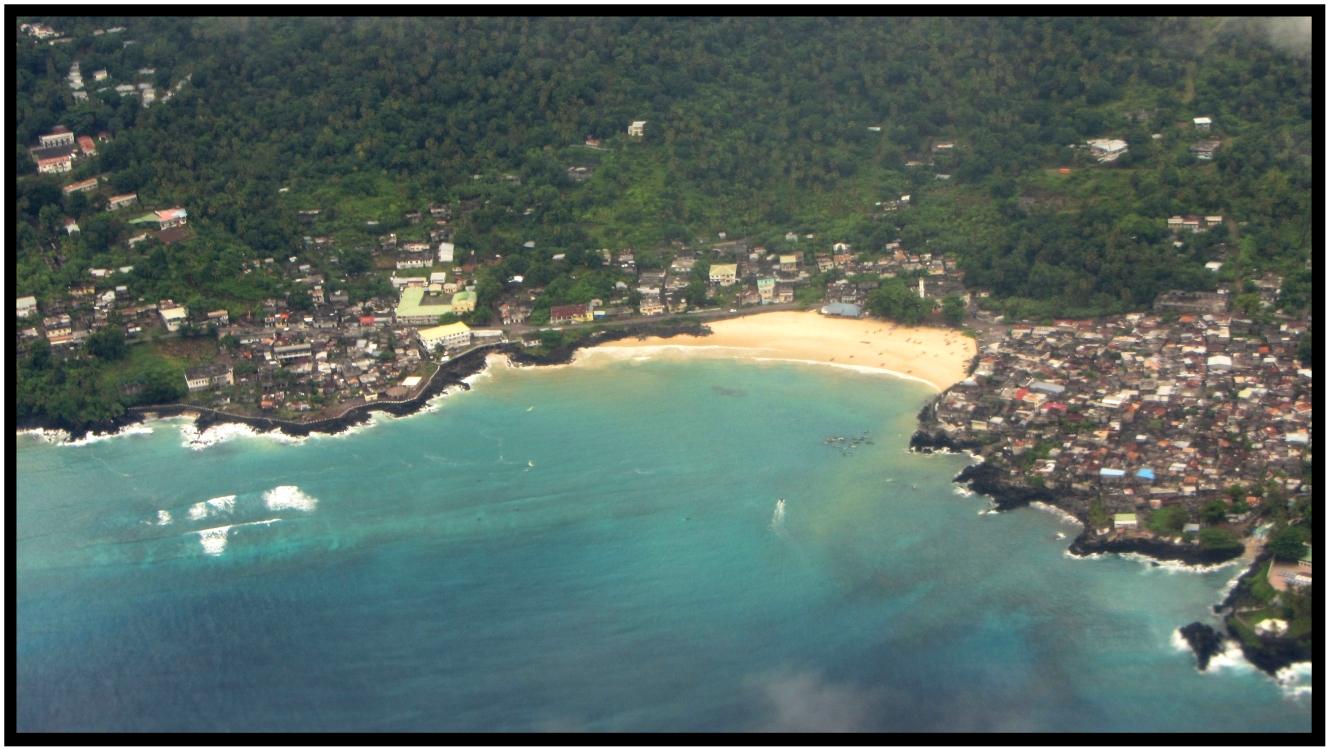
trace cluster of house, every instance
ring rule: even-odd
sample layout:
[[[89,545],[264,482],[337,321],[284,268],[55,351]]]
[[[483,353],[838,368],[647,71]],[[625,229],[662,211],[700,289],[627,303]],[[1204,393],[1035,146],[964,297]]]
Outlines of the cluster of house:
[[[1166,314],[1140,313],[1087,321],[1060,321],[1047,326],[1013,325],[1005,338],[984,346],[973,374],[938,398],[933,414],[950,437],[991,444],[990,453],[1015,479],[1100,498],[1105,509],[1116,512],[1114,530],[1138,529],[1138,513],[1178,504],[1193,511],[1203,502],[1222,497],[1230,484],[1255,482],[1265,475],[1291,494],[1306,489],[1301,480],[1311,441],[1312,373],[1295,358],[1307,322],[1283,321],[1262,328],[1228,312],[1223,294],[1196,294],[1191,298],[1170,295],[1164,302]],[[1247,505],[1258,506],[1261,496],[1247,496]],[[1177,321],[1163,321],[1178,311]]]
[[[20,32],[25,33],[38,40],[46,40],[60,36],[60,32],[56,30],[48,25],[39,23],[20,23],[19,28]]]
[[[1200,233],[1223,224],[1223,216],[1215,215],[1201,216],[1188,215],[1184,216],[1171,216],[1167,221],[1167,225],[1170,231],[1177,234],[1181,232]]]
[[[19,31],[26,34],[40,41],[48,40],[52,43],[59,41],[72,41],[67,37],[62,37],[61,32],[46,24],[38,23],[19,23]],[[93,30],[93,36],[99,36],[124,32],[126,28],[121,26]]]
[[[139,81],[137,84],[123,83],[114,86],[106,85],[96,88],[97,93],[113,89],[120,97],[132,95],[141,96],[144,108],[156,101],[156,90],[154,84],[150,81]],[[88,96],[79,61],[74,61],[67,76],[68,84],[72,91],[72,96],[76,102],[87,100]],[[93,80],[97,83],[107,82],[111,76],[107,69],[93,70]],[[149,77],[155,74],[155,68],[145,67],[137,70],[138,77]],[[172,94],[168,91],[163,101]],[[178,83],[174,90],[178,90]]]
[[[1099,138],[1085,141],[1089,154],[1100,163],[1114,162],[1128,151],[1128,144],[1125,140],[1114,138]],[[1199,140],[1189,147],[1189,151],[1199,160],[1209,161],[1213,160],[1215,151],[1222,145],[1218,138],[1207,138]],[[1193,130],[1199,133],[1210,133],[1213,123],[1211,117],[1199,116],[1192,119]],[[1159,140],[1163,137],[1159,132],[1152,135],[1152,140]]]
[[[472,287],[441,291],[451,285],[440,271],[402,287],[402,299],[377,299],[365,304],[352,304],[345,290],[326,291],[324,277],[309,264],[279,263],[270,258],[247,260],[242,272],[283,272],[308,289],[312,310],[294,311],[285,299],[268,299],[259,315],[233,321],[226,309],[198,312],[167,299],[151,305],[130,296],[127,285],[113,285],[116,275],[130,273],[134,267],[91,268],[92,282],[76,286],[65,295],[40,305],[32,295],[17,299],[16,315],[33,323],[19,330],[20,342],[45,337],[61,355],[75,351],[93,332],[108,325],[112,314],[118,317],[131,339],[153,328],[166,333],[179,333],[185,324],[215,327],[219,337],[232,336],[237,345],[219,347],[216,361],[185,371],[185,383],[196,399],[216,405],[230,402],[233,394],[243,392],[236,401],[243,408],[255,403],[262,410],[282,409],[292,412],[407,396],[420,380],[414,373],[432,354],[453,354],[470,346],[475,338],[488,339],[501,332],[473,331],[464,323],[438,324],[444,314],[472,311],[478,299]],[[188,216],[183,208],[154,211],[133,223],[153,223],[167,231],[182,227]]]
[[[36,164],[39,173],[48,174],[58,174],[71,172],[76,159],[92,157],[96,154],[96,141],[104,142],[110,139],[109,132],[100,132],[95,140],[87,135],[77,136],[63,125],[57,125],[50,132],[39,136],[39,144],[29,148],[29,154]]]
[[[837,242],[828,250],[811,253],[793,249],[772,251],[744,240],[723,241],[710,246],[711,259],[708,270],[706,295],[742,306],[793,303],[797,288],[808,283],[815,274],[837,270],[845,276],[825,284],[825,300],[835,314],[857,316],[868,293],[877,288],[882,279],[903,276],[921,297],[963,294],[962,273],[953,261],[931,253],[906,251],[899,242],[890,242],[879,257],[865,258],[846,243]],[[694,269],[701,257],[697,253],[683,248],[665,269],[638,271],[633,251],[604,252],[604,260],[629,276],[627,281],[619,281],[611,297],[582,304],[555,306],[550,309],[550,324],[594,321],[635,313],[646,316],[685,312],[688,305],[685,292],[692,281]],[[509,303],[500,308],[504,324],[521,322],[529,307]],[[803,237],[791,232],[783,238],[789,244],[795,244]],[[633,309],[628,305],[632,293],[638,294],[638,303]],[[537,299],[537,291],[529,290],[529,301]]]
[[[414,343],[414,332],[394,325],[390,312],[377,312],[363,305],[328,305],[310,312],[289,311],[281,301],[268,300],[260,316],[233,324],[219,321],[218,334],[232,336],[237,344],[211,363],[186,370],[186,382],[192,394],[214,389],[210,395],[194,394],[194,399],[220,405],[232,401],[232,394],[239,394],[237,401],[248,407],[255,403],[260,411],[285,410],[298,413],[333,406],[407,396],[421,379],[415,374],[425,355]]]

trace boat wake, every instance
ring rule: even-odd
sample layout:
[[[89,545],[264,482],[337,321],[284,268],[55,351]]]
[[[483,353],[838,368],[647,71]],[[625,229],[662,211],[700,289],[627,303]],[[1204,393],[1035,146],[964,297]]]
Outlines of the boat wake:
[[[785,534],[784,525],[786,503],[785,499],[777,499],[770,524],[771,530],[780,535]]]

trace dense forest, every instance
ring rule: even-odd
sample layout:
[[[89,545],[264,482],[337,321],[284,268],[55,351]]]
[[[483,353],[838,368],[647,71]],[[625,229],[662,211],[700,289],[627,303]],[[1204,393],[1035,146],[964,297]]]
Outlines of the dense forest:
[[[84,279],[91,265],[135,264],[130,289],[141,295],[244,308],[284,289],[269,277],[239,274],[245,259],[291,255],[306,232],[296,211],[317,208],[347,265],[358,266],[376,234],[404,228],[403,213],[437,201],[465,207],[454,222],[457,246],[556,282],[573,269],[596,268],[599,248],[634,249],[645,267],[678,243],[713,238],[719,231],[776,246],[788,230],[873,250],[892,239],[958,257],[969,287],[992,291],[992,304],[1014,316],[1091,315],[1145,307],[1164,289],[1208,289],[1217,280],[1249,281],[1270,270],[1287,278],[1282,304],[1295,312],[1310,307],[1312,61],[1276,43],[1261,20],[1136,18],[463,18],[350,19],[20,18],[49,23],[74,41],[50,46],[16,32],[17,290],[44,298]],[[112,136],[76,177],[104,174],[115,191],[138,191],[146,204],[187,206],[197,234],[185,251],[125,247],[126,226],[94,200],[60,194],[60,178],[36,175],[26,149],[55,124]],[[144,66],[174,97],[149,107],[107,91],[73,102],[63,77],[74,60],[125,79]],[[1229,225],[1175,247],[1164,220],[1173,214],[1229,215]],[[1211,116],[1223,145],[1211,162],[1190,155],[1194,116]],[[1100,136],[1124,138],[1130,150],[1115,164],[1097,165],[1080,144]],[[912,209],[879,216],[875,203],[911,193]],[[79,218],[82,233],[69,237],[57,228],[66,214]],[[629,140],[624,129],[633,120],[648,121],[646,138]],[[571,257],[559,271],[545,264],[554,249]],[[567,168],[592,167],[592,178],[575,183]],[[114,23],[127,27],[122,35],[92,33]],[[1226,262],[1218,276],[1202,268],[1212,258]],[[954,142],[952,152],[933,153],[938,141]],[[370,283],[358,289],[365,298],[382,288]]]

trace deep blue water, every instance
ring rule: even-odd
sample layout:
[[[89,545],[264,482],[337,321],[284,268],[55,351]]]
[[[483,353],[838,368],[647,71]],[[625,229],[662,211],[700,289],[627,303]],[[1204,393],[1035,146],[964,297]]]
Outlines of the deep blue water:
[[[1309,730],[1309,704],[1243,664],[1203,674],[1172,641],[1174,628],[1210,614],[1237,567],[1206,574],[1178,573],[1127,559],[1070,560],[1055,532],[1077,529],[1037,510],[982,516],[983,499],[958,495],[950,482],[967,457],[909,455],[905,445],[929,390],[914,383],[821,367],[667,359],[530,370],[493,369],[471,391],[444,398],[436,410],[336,437],[294,444],[246,436],[191,450],[183,420],[155,421],[151,432],[71,447],[19,437],[17,508],[18,729],[22,730]],[[843,450],[823,444],[825,436],[869,433],[874,443]]]

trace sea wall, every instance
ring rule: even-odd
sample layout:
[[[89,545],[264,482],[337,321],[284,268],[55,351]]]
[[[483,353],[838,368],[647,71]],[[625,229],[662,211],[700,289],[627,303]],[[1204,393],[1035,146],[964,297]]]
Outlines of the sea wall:
[[[143,421],[149,417],[196,415],[195,427],[201,432],[213,426],[228,423],[244,424],[260,432],[278,431],[289,436],[304,436],[314,433],[336,434],[368,421],[372,412],[384,412],[397,416],[410,415],[425,407],[429,400],[451,387],[469,388],[464,379],[484,369],[487,354],[504,353],[517,365],[556,365],[570,362],[576,350],[614,340],[630,337],[690,335],[703,336],[712,333],[700,321],[689,321],[652,325],[646,323],[601,330],[572,341],[544,355],[533,355],[519,342],[493,343],[473,348],[443,363],[423,389],[406,400],[383,400],[357,405],[336,416],[309,421],[297,421],[259,415],[249,415],[226,412],[187,403],[170,403],[129,407],[123,414],[109,420],[77,425],[52,417],[29,417],[17,419],[16,428],[20,430],[39,428],[68,431],[70,440],[79,440],[90,435],[107,435]]]

